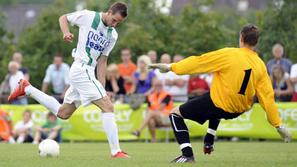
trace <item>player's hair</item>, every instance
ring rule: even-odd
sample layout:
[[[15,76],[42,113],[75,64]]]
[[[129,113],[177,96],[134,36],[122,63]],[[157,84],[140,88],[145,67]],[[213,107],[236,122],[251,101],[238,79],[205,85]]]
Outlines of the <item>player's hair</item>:
[[[128,13],[128,9],[126,4],[122,2],[115,2],[114,5],[113,3],[109,9],[111,12],[112,10],[112,14],[118,13],[123,17],[125,17],[123,18],[127,17]]]
[[[56,117],[56,115],[54,113],[50,112],[48,112],[47,117],[48,118],[53,116]]]
[[[255,46],[258,42],[258,41],[260,34],[259,30],[255,25],[251,24],[245,26],[241,29],[240,33],[242,37],[244,43],[249,45],[251,46]]]

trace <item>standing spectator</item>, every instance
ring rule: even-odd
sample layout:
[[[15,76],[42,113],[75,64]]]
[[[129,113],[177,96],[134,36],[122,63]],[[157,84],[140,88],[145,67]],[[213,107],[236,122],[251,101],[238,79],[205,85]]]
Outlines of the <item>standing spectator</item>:
[[[15,52],[12,57],[12,61],[14,61],[18,63],[20,67],[19,69],[22,73],[23,71],[24,77],[25,79],[29,81],[30,78],[29,71],[27,68],[22,66],[23,59],[23,55],[19,52]]]
[[[189,80],[188,88],[189,98],[192,98],[196,96],[200,96],[208,92],[209,92],[210,89],[207,82],[198,75],[192,75]]]
[[[125,95],[126,93],[124,86],[124,80],[120,75],[118,71],[118,68],[116,64],[110,64],[107,68],[106,78],[106,82],[105,87],[106,91],[113,97],[115,97],[117,95]]]
[[[6,75],[5,79],[1,85],[2,88],[0,89],[7,89],[6,91],[12,92],[18,85],[18,82],[22,79],[24,79],[24,76],[22,72],[20,71],[19,70],[19,64],[17,62],[11,61],[8,65],[8,69],[9,73]],[[27,105],[28,103],[27,97],[23,96],[21,97],[20,97],[16,100],[12,101],[11,104],[18,105]]]
[[[293,92],[293,87],[291,82],[289,78],[289,74],[285,72],[281,65],[274,65],[272,69],[271,79],[275,94],[275,97],[276,101],[286,102],[291,101]]]
[[[45,123],[45,124],[42,125],[42,127],[37,127],[34,139],[33,144],[37,144],[42,140],[46,139],[50,139],[54,140],[58,142],[60,142],[61,132],[62,127],[61,127],[60,123],[55,115],[51,112],[50,111],[47,115],[47,119]]]
[[[33,122],[31,120],[31,114],[30,110],[25,110],[23,113],[23,120],[16,123],[13,134],[15,139],[16,139],[17,143],[30,142],[34,141],[33,140],[32,135]]]
[[[139,57],[137,61],[137,72],[134,73],[134,83],[132,88],[132,92],[134,92],[140,94],[148,95],[151,91],[152,83],[153,78],[154,80],[155,75],[154,71],[148,69],[148,65],[151,64],[150,58],[148,56],[144,55],[143,55]]]
[[[273,52],[274,59],[269,60],[267,64],[268,73],[271,74],[273,66],[274,65],[281,65],[281,66],[284,70],[286,72],[290,74],[291,66],[292,66],[292,62],[288,59],[283,57],[284,55],[284,49],[282,45],[277,43],[277,44],[274,45],[272,49],[272,54]]]
[[[5,110],[1,109],[0,110],[0,142],[8,142],[12,144],[16,142],[15,141],[12,135],[12,123],[11,119],[9,115]]]
[[[125,82],[125,89],[128,94],[134,93],[130,91],[131,90],[133,82],[133,75],[135,72],[137,67],[136,66],[132,61],[131,58],[132,54],[130,49],[129,48],[125,48],[121,50],[121,57],[122,63],[118,65],[118,69],[121,76],[124,78]]]
[[[290,78],[292,83],[294,87],[294,91],[292,99],[292,101],[297,102],[297,64],[293,64],[295,65],[292,65],[290,74]]]
[[[155,50],[151,50],[147,53],[149,58],[150,58],[152,64],[153,63],[157,63],[157,58],[158,60],[157,53]]]
[[[51,84],[53,89],[53,97],[55,97],[61,104],[63,101],[65,93],[69,86],[68,74],[70,69],[68,64],[65,63],[64,64],[62,55],[58,54],[54,55],[53,64],[49,65],[46,71],[46,73],[45,77],[43,81],[42,87],[42,91],[46,93],[48,90],[49,84]]]
[[[151,94],[147,96],[148,110],[149,110],[141,126],[132,134],[139,137],[142,130],[147,126],[148,126],[150,133],[152,137],[152,142],[156,142],[156,133],[155,131],[156,127],[160,127],[170,125],[169,117],[168,117],[170,112],[174,105],[173,102],[172,96],[163,89],[163,86],[161,81],[157,79],[153,79],[153,90]]]
[[[164,88],[166,91],[172,95],[175,102],[183,102],[187,101],[188,97],[188,87],[189,75],[177,75],[171,71],[166,73],[160,73],[159,69],[158,71],[157,69],[156,74],[157,78],[163,82]],[[171,60],[170,55],[166,54],[163,54],[161,57],[161,63],[165,63],[167,64],[171,63]]]
[[[184,59],[184,56],[177,54],[173,57],[173,61],[176,62],[178,62]]]

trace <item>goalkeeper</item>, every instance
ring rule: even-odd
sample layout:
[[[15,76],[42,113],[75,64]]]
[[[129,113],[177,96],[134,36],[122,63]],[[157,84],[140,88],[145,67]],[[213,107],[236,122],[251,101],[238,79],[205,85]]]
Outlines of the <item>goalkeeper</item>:
[[[291,138],[291,134],[282,126],[277,107],[274,100],[274,92],[264,63],[254,50],[259,40],[259,31],[257,27],[253,25],[247,25],[241,29],[239,42],[240,48],[225,48],[198,56],[191,56],[179,62],[171,64],[152,64],[149,68],[158,68],[162,72],[172,71],[179,75],[202,73],[213,73],[214,77],[212,85],[209,93],[199,97],[194,98],[179,106],[173,109],[169,117],[178,143],[183,154],[172,161],[176,163],[195,162],[192,149],[190,142],[188,129],[183,119],[189,119],[202,124],[209,120],[208,130],[204,138],[204,154],[210,154],[214,149],[214,140],[220,119],[232,119],[237,117],[251,108],[253,104],[255,94],[265,111],[269,122],[278,132],[287,143]]]

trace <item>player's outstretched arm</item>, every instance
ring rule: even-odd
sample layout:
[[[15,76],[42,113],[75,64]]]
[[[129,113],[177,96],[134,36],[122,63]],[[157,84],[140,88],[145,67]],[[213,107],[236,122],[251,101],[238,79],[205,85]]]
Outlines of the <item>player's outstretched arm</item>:
[[[171,64],[158,63],[156,64],[150,64],[149,67],[151,69],[159,69],[161,73],[165,73],[171,71]]]
[[[69,25],[68,22],[67,17],[66,15],[62,15],[59,19],[59,23],[61,30],[63,34],[63,37],[64,41],[68,42],[72,42],[74,37],[75,36],[71,33],[70,33],[69,29]]]
[[[270,79],[266,71],[265,71],[261,81],[259,81],[257,86],[256,89],[256,93],[258,98],[261,105],[265,111],[267,116],[267,118],[270,124],[275,127],[277,131],[283,139],[286,142],[290,142],[292,137],[291,133],[281,124],[281,120],[279,114],[274,98],[274,92],[271,84]]]

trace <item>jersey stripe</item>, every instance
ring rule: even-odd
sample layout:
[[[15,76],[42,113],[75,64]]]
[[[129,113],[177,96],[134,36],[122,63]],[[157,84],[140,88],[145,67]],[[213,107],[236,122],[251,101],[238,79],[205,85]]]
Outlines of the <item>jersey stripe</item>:
[[[95,16],[92,22],[92,23],[91,27],[96,30],[97,30],[100,22],[100,16],[99,12],[95,12]],[[87,54],[89,58],[88,65],[91,65],[93,63],[93,59],[92,59],[90,51],[91,49],[88,47],[85,48]]]
[[[97,30],[98,27],[100,22],[100,14],[97,12],[95,12],[95,16],[93,20],[92,25],[91,27],[96,30]]]

